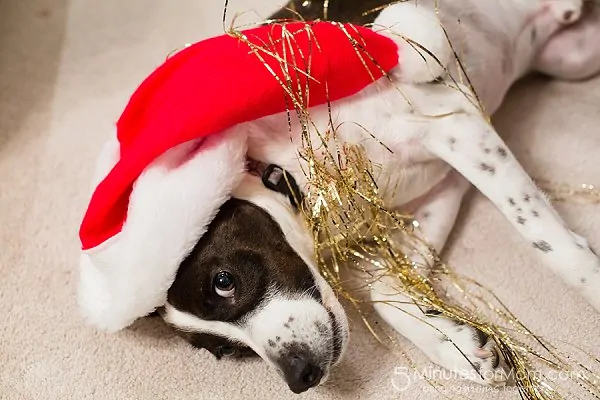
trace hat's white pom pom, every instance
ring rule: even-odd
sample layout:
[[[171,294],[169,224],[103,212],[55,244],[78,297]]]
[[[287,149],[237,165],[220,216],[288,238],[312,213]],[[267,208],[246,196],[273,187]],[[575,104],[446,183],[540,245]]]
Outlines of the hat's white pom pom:
[[[418,83],[429,82],[434,80],[443,74],[452,57],[452,50],[438,19],[433,10],[411,3],[399,3],[386,7],[375,20],[373,29],[379,33],[388,36],[398,43],[399,49],[399,66],[390,72],[392,76],[402,82]],[[429,54],[433,54],[435,58]]]

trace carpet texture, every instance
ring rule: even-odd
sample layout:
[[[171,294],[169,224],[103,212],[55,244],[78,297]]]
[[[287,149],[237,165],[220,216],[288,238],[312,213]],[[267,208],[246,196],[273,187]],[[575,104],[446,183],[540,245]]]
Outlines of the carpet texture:
[[[157,319],[146,319],[117,334],[102,334],[84,325],[77,312],[75,295],[79,241],[76,233],[86,205],[95,157],[133,90],[175,48],[222,32],[222,0],[127,0],[5,0],[0,3],[0,310],[0,399],[14,400],[27,399],[268,399],[443,399],[422,382],[413,382],[402,392],[391,385],[402,362],[373,341],[356,316],[352,316],[352,340],[347,356],[324,386],[294,397],[274,371],[258,360],[240,362],[215,360],[208,353],[190,348]],[[507,306],[538,334],[598,350],[600,316],[540,264],[530,246],[522,242],[510,225],[486,199],[473,190],[467,199],[444,257],[462,272],[493,288]],[[600,78],[582,83],[567,83],[532,77],[514,88],[494,122],[529,173],[536,177],[572,183],[600,183]],[[590,238],[593,246],[600,248],[600,205],[559,204],[556,208],[574,230]],[[253,9],[265,17],[278,6],[277,0],[231,1],[229,14]],[[486,392],[473,386],[471,399],[519,399],[516,391]],[[402,338],[399,343],[418,362],[425,363],[424,357]],[[446,392],[447,396],[461,397],[457,392]],[[257,19],[251,12],[243,18]]]

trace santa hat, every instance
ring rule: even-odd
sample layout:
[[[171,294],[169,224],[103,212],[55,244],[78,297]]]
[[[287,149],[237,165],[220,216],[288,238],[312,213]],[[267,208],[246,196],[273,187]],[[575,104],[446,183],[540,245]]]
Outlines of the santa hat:
[[[206,230],[218,210],[240,182],[246,163],[246,139],[241,132],[227,129],[242,123],[284,111],[294,105],[289,94],[282,86],[309,88],[308,105],[313,106],[353,95],[383,76],[398,64],[398,46],[396,42],[367,28],[344,24],[316,22],[304,23],[273,24],[245,31],[240,35],[224,35],[199,42],[177,53],[152,73],[134,93],[116,126],[116,136],[110,139],[100,155],[94,180],[94,190],[80,228],[82,251],[80,266],[79,301],[81,311],[87,321],[98,328],[111,331],[120,330],[165,303],[166,295],[180,264]],[[310,78],[294,71],[294,67],[310,73]]]

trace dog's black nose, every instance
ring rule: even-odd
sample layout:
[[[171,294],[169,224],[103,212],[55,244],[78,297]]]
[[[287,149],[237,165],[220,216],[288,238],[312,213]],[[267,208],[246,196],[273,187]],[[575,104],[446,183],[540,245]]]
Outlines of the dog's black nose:
[[[284,376],[289,387],[296,394],[301,393],[319,384],[324,374],[323,369],[313,362],[310,361],[310,357],[300,354],[295,355],[290,355],[284,358],[280,363]]]

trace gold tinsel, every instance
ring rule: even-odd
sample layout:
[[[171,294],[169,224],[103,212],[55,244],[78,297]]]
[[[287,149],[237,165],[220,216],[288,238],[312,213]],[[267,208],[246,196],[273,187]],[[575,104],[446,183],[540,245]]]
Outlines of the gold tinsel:
[[[393,278],[393,289],[423,310],[413,318],[424,319],[426,310],[435,310],[445,317],[473,326],[492,338],[513,375],[521,397],[530,400],[580,399],[575,392],[600,399],[599,360],[584,350],[578,349],[579,358],[575,358],[573,351],[567,353],[556,344],[532,332],[513,315],[492,292],[473,280],[459,275],[442,260],[433,248],[420,238],[418,230],[419,224],[411,215],[401,214],[386,208],[374,178],[378,173],[378,166],[372,164],[360,146],[350,146],[337,139],[336,132],[338,127],[331,124],[325,132],[317,132],[321,140],[313,144],[310,133],[317,129],[306,106],[307,87],[293,87],[291,74],[310,74],[310,61],[300,65],[292,65],[293,59],[282,59],[269,51],[268,43],[263,47],[251,43],[233,24],[226,32],[249,45],[253,53],[263,62],[266,57],[274,57],[281,61],[281,69],[288,79],[279,79],[273,70],[269,70],[293,100],[287,118],[298,118],[302,127],[303,146],[299,155],[306,167],[305,173],[308,183],[308,192],[304,202],[303,211],[314,236],[315,252],[323,276],[339,295],[355,307],[368,328],[381,344],[404,354],[394,343],[394,339],[375,326],[366,307],[372,305],[371,301],[363,299],[357,292],[367,290],[382,279]],[[600,204],[600,193],[591,184],[575,188],[538,180],[538,184],[555,202],[570,199]],[[275,40],[284,42],[290,53],[294,54],[294,41],[290,32],[285,29],[286,21],[265,21],[272,24],[280,24],[283,29],[282,37]],[[550,371],[566,373],[573,385],[561,383],[560,387],[547,377]],[[443,281],[456,294],[452,299],[439,295],[433,287]],[[350,285],[347,275],[360,276],[361,285]],[[358,55],[365,58],[369,56],[353,42]],[[415,369],[414,363],[405,356],[406,362]],[[435,387],[439,388],[440,383],[429,381]],[[226,2],[223,23],[227,11]],[[342,25],[330,22],[342,29]]]

